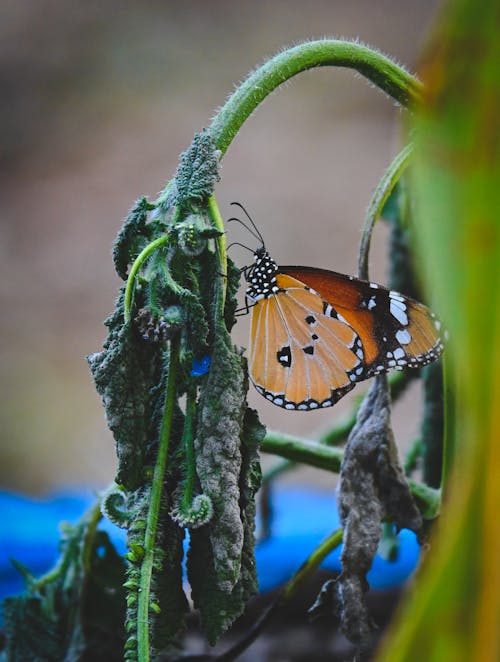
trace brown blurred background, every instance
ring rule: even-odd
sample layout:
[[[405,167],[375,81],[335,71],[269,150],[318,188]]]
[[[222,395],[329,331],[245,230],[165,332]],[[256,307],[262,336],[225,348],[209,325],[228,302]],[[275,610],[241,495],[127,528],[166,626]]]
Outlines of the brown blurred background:
[[[104,486],[112,480],[115,466],[114,447],[84,356],[99,349],[106,334],[101,322],[111,310],[120,282],[113,271],[110,250],[122,218],[139,195],[155,196],[175,170],[179,152],[188,146],[194,132],[207,125],[215,110],[249,70],[287,44],[325,36],[356,38],[383,51],[413,70],[427,30],[436,12],[437,0],[221,1],[135,1],[4,0],[0,9],[0,111],[2,192],[0,209],[1,391],[0,487],[35,494],[66,486]],[[230,216],[229,202],[236,199],[245,205],[265,235],[267,246],[279,263],[303,263],[355,274],[357,245],[364,213],[373,189],[401,142],[401,112],[392,101],[348,70],[324,69],[304,74],[272,96],[241,131],[224,160],[221,180],[216,192],[223,216]],[[348,399],[327,412],[283,412],[253,392],[250,399],[268,425],[312,437],[332,423],[348,404]],[[418,389],[414,389],[396,409],[395,426],[398,441],[404,444],[417,432]],[[372,257],[372,278],[384,281],[385,227],[378,227]],[[249,318],[239,319],[235,341],[245,345]],[[234,227],[230,236],[251,245],[253,240]],[[318,481],[319,472],[304,472],[299,479]],[[249,256],[235,249],[233,256],[241,265]]]

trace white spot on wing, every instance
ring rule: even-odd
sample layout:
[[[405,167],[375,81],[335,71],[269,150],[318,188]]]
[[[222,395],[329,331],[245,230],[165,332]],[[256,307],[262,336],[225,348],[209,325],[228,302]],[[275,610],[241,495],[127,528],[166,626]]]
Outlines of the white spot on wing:
[[[389,293],[390,298],[398,301],[404,303],[405,301],[404,297],[397,292],[391,290]]]
[[[405,329],[404,330],[400,330],[396,332],[396,338],[398,342],[402,345],[406,345],[410,343],[412,338],[411,337],[410,333]]]
[[[399,302],[392,300],[391,298],[390,303],[390,311],[393,316],[405,327],[408,323],[408,317],[406,313],[406,307],[403,303],[404,309]]]

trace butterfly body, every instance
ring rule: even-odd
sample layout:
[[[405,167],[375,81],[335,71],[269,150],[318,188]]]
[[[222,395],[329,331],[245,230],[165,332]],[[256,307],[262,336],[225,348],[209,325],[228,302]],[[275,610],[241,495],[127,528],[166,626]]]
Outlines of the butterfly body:
[[[292,410],[311,410],[332,406],[359,382],[392,368],[420,367],[437,359],[444,347],[439,322],[428,308],[410,298],[376,284],[327,270],[297,266],[278,266],[263,247],[255,251],[253,265],[244,270],[248,286],[245,296],[252,303],[249,360],[250,378],[259,392],[275,405]]]

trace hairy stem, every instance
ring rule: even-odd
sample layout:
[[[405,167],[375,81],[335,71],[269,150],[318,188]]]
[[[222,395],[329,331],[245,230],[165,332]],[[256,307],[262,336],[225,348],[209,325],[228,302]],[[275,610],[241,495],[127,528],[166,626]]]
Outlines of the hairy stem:
[[[131,268],[126,284],[124,306],[124,312],[125,322],[129,322],[131,318],[131,309],[136,277],[142,265],[153,252],[167,243],[169,239],[169,235],[165,234],[149,244],[143,249],[134,262]]]
[[[219,277],[222,281],[220,289],[220,313],[223,318],[223,313],[225,304],[227,277],[227,246],[226,235],[223,221],[215,196],[211,195],[208,200],[208,210],[213,226],[221,232],[221,235],[216,238],[217,253],[219,264]]]
[[[159,439],[157,458],[154,470],[144,541],[144,554],[141,565],[138,601],[137,624],[138,648],[138,657],[141,662],[148,662],[150,658],[149,613],[150,593],[158,519],[168,454],[173,413],[176,397],[179,350],[179,340],[171,340],[170,357],[165,396],[165,403]]]
[[[183,506],[187,508],[191,506],[194,492],[196,477],[196,469],[194,445],[194,423],[196,415],[196,395],[197,397],[196,387],[192,387],[187,391],[186,402],[186,409],[183,436],[182,441],[185,452],[187,470],[185,487],[183,495]]]
[[[282,434],[275,432],[268,432],[261,443],[261,451],[280,456],[296,462],[300,462],[338,474],[343,457],[343,453],[340,449],[312,441],[307,441],[289,434]],[[424,517],[429,518],[435,517],[439,511],[440,499],[440,491],[423,484],[410,480],[408,482],[410,490],[416,499],[418,506]]]
[[[225,153],[233,139],[242,125],[255,109],[270,93],[286,81],[303,71],[322,66],[334,66],[351,68],[357,71],[404,106],[420,101],[422,87],[420,82],[401,67],[380,53],[360,44],[347,41],[326,39],[303,43],[277,54],[254,72],[241,84],[213,119],[210,130],[218,149]]]
[[[330,447],[315,441],[305,440],[293,435],[270,431],[261,442],[261,450],[264,452],[277,455],[297,462],[301,462],[318,468],[333,472],[339,472],[341,463],[343,456],[343,451],[334,447]]]
[[[359,251],[358,268],[358,276],[365,280],[369,280],[369,271],[368,264],[370,244],[374,225],[380,216],[386,202],[405,169],[407,168],[410,163],[413,152],[413,145],[410,143],[397,155],[387,169],[377,186],[374,192],[366,213]]]
[[[346,414],[336,426],[328,430],[318,439],[318,443],[333,446],[339,445],[346,441],[349,434],[357,419],[357,413],[364,397],[360,397],[355,403],[352,410]],[[413,377],[412,373],[408,371],[395,372],[389,376],[389,384],[391,395],[391,400],[394,402],[402,395]],[[295,467],[295,463],[291,460],[285,459],[269,469],[263,476],[263,481],[268,482],[274,479],[279,475]],[[268,435],[271,439],[275,433],[268,430]]]

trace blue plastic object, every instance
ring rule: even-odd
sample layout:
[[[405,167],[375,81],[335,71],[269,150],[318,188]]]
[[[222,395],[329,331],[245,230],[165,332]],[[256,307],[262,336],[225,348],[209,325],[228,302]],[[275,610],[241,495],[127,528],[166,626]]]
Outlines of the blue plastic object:
[[[14,558],[22,563],[35,575],[43,574],[52,567],[58,557],[59,524],[61,520],[75,523],[96,498],[88,490],[76,493],[57,494],[41,501],[18,495],[0,492],[0,601],[7,596],[22,592],[24,585],[21,575],[12,565],[9,559]],[[295,488],[278,487],[273,490],[273,518],[271,524],[272,536],[257,545],[256,558],[260,589],[264,593],[289,579],[318,544],[340,524],[334,496],[327,493]],[[367,577],[372,589],[388,589],[402,584],[412,573],[418,563],[419,549],[415,534],[403,529],[399,534],[399,549],[396,561],[383,560],[378,554]],[[120,554],[125,553],[125,532],[108,521],[103,521],[102,526],[110,535]],[[324,561],[322,568],[340,572],[340,547]]]
[[[211,362],[210,356],[206,355],[200,360],[195,358],[193,361],[193,365],[189,375],[196,377],[201,376],[207,373],[209,369]]]

